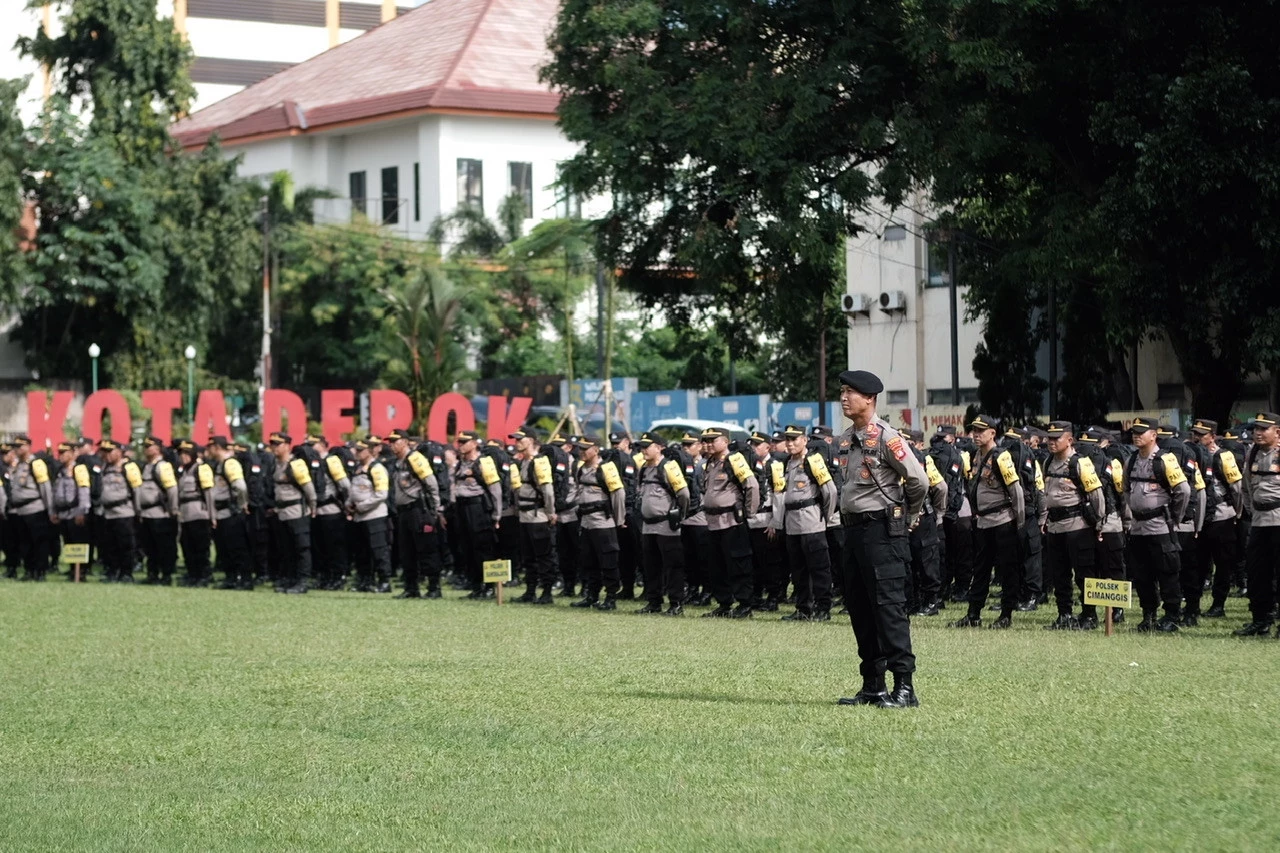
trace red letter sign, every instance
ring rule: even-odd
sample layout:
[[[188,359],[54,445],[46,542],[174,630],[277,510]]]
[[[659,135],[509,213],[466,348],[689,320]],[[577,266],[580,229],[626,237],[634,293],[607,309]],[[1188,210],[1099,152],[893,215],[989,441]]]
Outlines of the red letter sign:
[[[47,391],[31,391],[27,393],[28,413],[28,426],[27,433],[31,440],[33,449],[37,451],[44,450],[49,442],[55,445],[65,440],[64,429],[69,407],[75,396],[73,391],[52,391],[52,406]]]
[[[206,390],[199,392],[192,431],[192,442],[206,446],[212,435],[218,435],[230,439],[231,435],[227,421],[226,405],[222,392],[215,390]]]
[[[82,424],[83,434],[95,441],[100,441],[102,437],[102,420],[105,413],[109,412],[111,416],[111,438],[117,443],[126,444],[130,441],[132,428],[131,414],[127,402],[119,392],[108,389],[92,393],[85,402]]]
[[[265,443],[271,433],[282,432],[282,409],[288,420],[289,433],[295,444],[301,444],[306,437],[308,425],[307,414],[303,400],[293,392],[280,389],[267,389],[264,395],[264,409],[262,421],[262,439]]]
[[[354,408],[355,401],[354,390],[321,390],[321,422],[323,435],[330,446],[335,446],[342,443],[344,434],[354,431],[355,427],[354,417],[342,415],[342,410]]]
[[[447,427],[449,414],[455,413],[457,431],[475,429],[475,419],[474,410],[469,399],[458,392],[448,392],[437,398],[433,403],[430,411],[427,437],[432,441],[447,444],[449,440]]]
[[[370,390],[370,433],[381,438],[394,429],[409,429],[413,420],[413,412],[412,403],[408,395],[401,391],[388,389]]]
[[[506,437],[524,424],[531,408],[532,398],[524,397],[511,398],[509,410],[506,398],[499,396],[489,396],[488,419],[486,434],[488,438],[497,438],[505,443]]]
[[[146,390],[141,393],[142,405],[152,411],[151,428],[151,433],[160,438],[166,445],[170,443],[172,436],[172,412],[181,408],[182,402],[181,392],[174,390]]]

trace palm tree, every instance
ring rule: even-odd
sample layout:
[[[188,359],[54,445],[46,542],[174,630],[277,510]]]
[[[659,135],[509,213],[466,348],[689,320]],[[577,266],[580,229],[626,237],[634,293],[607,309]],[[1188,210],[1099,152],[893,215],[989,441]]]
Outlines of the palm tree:
[[[461,348],[456,339],[462,302],[457,290],[435,261],[422,256],[423,262],[413,266],[407,275],[393,286],[383,290],[389,320],[399,346],[397,355],[406,359],[407,369],[403,384],[409,388],[416,412],[426,412],[432,399],[449,390],[461,378],[464,368]]]

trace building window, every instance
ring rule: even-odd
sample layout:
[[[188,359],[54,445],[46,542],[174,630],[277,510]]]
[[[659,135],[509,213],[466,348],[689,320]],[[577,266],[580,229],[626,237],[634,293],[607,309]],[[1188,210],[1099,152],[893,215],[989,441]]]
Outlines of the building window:
[[[582,205],[580,196],[570,192],[561,185],[563,164],[558,164],[557,168],[556,201],[556,218],[582,218]]]
[[[349,173],[349,197],[351,205],[351,215],[353,220],[358,216],[367,216],[367,209],[366,202],[367,196],[365,171]]]
[[[909,392],[905,390],[888,391],[886,401],[888,406],[905,406],[909,405]]]
[[[413,220],[416,222],[420,221],[421,216],[420,201],[421,196],[420,175],[420,164],[415,162],[413,170]]]
[[[457,161],[457,176],[458,184],[457,193],[459,206],[471,206],[483,210],[483,165],[481,160],[460,158]]]
[[[509,162],[509,194],[518,196],[524,201],[524,218],[528,219],[533,217],[533,197],[532,164],[527,162]]]
[[[948,257],[948,244],[940,241],[931,240],[926,242],[928,270],[927,287],[947,287],[950,283]]]
[[[382,224],[397,224],[399,217],[398,167],[386,167],[381,170],[382,190]]]
[[[944,389],[928,389],[927,394],[927,405],[952,405],[952,391],[949,387]],[[979,402],[978,388],[959,388],[960,405],[975,404]]]

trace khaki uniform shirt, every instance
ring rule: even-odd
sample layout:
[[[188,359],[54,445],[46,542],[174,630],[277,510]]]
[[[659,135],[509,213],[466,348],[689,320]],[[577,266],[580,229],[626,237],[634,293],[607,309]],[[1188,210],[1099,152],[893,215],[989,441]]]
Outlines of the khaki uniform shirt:
[[[663,458],[656,465],[647,463],[638,470],[640,509],[643,522],[642,535],[681,536],[679,524],[673,529],[667,521],[672,509],[678,507],[680,516],[687,512],[689,503],[688,487],[683,480],[683,472],[677,462]]]
[[[1171,529],[1168,519],[1180,519],[1184,513],[1191,496],[1191,487],[1176,462],[1170,460],[1165,464],[1166,482],[1154,482],[1154,457],[1163,454],[1158,449],[1146,458],[1140,454],[1134,457],[1127,484],[1128,506],[1133,521],[1129,533],[1133,535],[1161,536],[1170,534]],[[1181,479],[1176,486],[1169,487],[1168,480],[1170,467],[1178,471]],[[1137,516],[1163,509],[1168,511],[1147,519],[1141,519]]]
[[[143,482],[139,490],[142,510],[141,517],[145,519],[162,519],[178,515],[179,502],[177,478],[171,464],[161,458],[153,462],[145,463],[142,467]]]
[[[828,471],[825,483],[819,484],[811,475],[804,454],[798,458],[792,456],[785,462],[774,462],[771,469],[773,492],[773,527],[792,535],[824,533],[827,528],[827,519],[839,504],[834,481]],[[780,471],[782,475],[781,483],[774,477]]]
[[[210,520],[216,517],[214,490],[214,476],[212,467],[201,460],[183,470],[178,477],[179,512],[181,521],[188,522]]]
[[[1262,509],[1260,505],[1268,506],[1274,503],[1280,503],[1280,447],[1266,452],[1258,445],[1252,459],[1246,457],[1245,486],[1245,505],[1251,509],[1253,515],[1252,526],[1257,527],[1271,527],[1280,526],[1280,506],[1270,509]]]
[[[359,465],[349,478],[349,488],[345,506],[355,522],[367,522],[388,516],[387,500],[389,493],[390,481],[385,468],[380,462],[375,460],[367,465]]]
[[[216,518],[221,519],[229,518],[234,514],[243,514],[248,502],[248,490],[242,467],[233,456],[213,465],[215,477],[214,495]]]
[[[846,472],[844,485],[840,498],[840,512],[845,513],[858,513],[888,510],[891,506],[905,503],[908,520],[913,519],[921,512],[927,491],[927,476],[904,439],[882,419],[877,417],[860,430],[852,426],[841,435],[839,452],[844,455]]]
[[[1047,516],[1046,529],[1048,533],[1065,533],[1095,528],[1100,533],[1105,517],[1105,497],[1102,489],[1109,487],[1092,468],[1092,463],[1084,457],[1078,457],[1081,468],[1080,477],[1087,492],[1082,494],[1076,483],[1068,476],[1071,458],[1077,455],[1073,449],[1066,458],[1061,460],[1055,455],[1050,458],[1045,469],[1046,480],[1045,501]],[[1053,520],[1053,509],[1069,510],[1087,503],[1092,510],[1098,523],[1092,528],[1081,513],[1057,521]]]
[[[9,476],[10,488],[8,498],[8,511],[14,515],[25,516],[39,513],[52,514],[54,510],[51,475],[47,465],[43,460],[31,456],[26,462],[18,461]]]
[[[625,493],[620,476],[613,466],[613,473],[617,487],[610,491],[600,464],[588,467],[584,464],[575,474],[574,480],[578,488],[579,502],[579,514],[582,530],[622,527],[626,520]],[[602,507],[603,511],[582,512],[583,508]]]
[[[709,531],[723,530],[736,526],[746,519],[746,512],[759,504],[759,486],[744,457],[739,460],[748,476],[740,478],[734,469],[732,457],[742,455],[726,453],[724,459],[708,459],[704,471],[705,490],[703,496],[703,508]]]

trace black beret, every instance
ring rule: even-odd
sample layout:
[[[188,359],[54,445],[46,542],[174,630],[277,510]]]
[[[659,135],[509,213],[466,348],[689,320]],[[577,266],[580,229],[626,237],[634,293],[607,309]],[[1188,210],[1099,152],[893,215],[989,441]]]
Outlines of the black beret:
[[[862,370],[852,370],[839,373],[839,380],[841,385],[849,387],[861,394],[868,396],[874,396],[884,391],[884,385],[879,378],[870,372]]]

